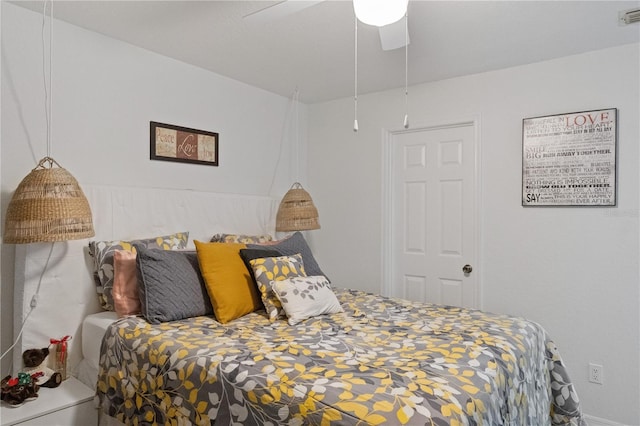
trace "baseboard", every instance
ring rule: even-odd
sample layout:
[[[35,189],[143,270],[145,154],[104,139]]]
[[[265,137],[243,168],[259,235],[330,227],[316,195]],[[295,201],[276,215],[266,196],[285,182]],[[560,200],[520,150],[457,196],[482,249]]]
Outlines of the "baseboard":
[[[584,419],[588,424],[590,426],[628,426],[614,421],[600,418],[586,414],[583,415]]]

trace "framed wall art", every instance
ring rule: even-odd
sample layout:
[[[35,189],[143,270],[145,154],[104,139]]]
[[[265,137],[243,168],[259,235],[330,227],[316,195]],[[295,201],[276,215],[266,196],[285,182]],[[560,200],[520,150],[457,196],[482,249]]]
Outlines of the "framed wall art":
[[[563,114],[523,119],[522,131],[522,206],[615,206],[617,177],[616,162],[617,134],[617,108]]]
[[[218,166],[218,149],[219,135],[217,133],[150,121],[150,159],[155,160],[192,163],[214,166]]]

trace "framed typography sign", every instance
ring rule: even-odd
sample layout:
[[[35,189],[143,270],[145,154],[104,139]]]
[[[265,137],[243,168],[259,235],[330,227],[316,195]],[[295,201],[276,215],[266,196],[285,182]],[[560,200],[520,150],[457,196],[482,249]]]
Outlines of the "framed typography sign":
[[[616,206],[617,109],[613,108],[523,119],[522,137],[522,206]]]
[[[218,143],[219,137],[218,133],[211,132],[166,124],[150,121],[150,159],[155,160],[193,163],[214,166],[218,166]]]

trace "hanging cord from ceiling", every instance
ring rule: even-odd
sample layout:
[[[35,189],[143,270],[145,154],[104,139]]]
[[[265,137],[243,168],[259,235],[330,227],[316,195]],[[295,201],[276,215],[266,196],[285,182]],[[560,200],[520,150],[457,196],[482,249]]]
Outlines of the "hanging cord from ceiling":
[[[47,160],[55,161],[51,157],[51,138],[52,116],[52,70],[53,6],[53,0],[43,2],[43,12],[41,32],[42,58],[42,70],[45,100],[44,105],[46,124],[46,143],[47,157],[40,162]],[[55,242],[51,242],[49,253],[38,282],[36,290],[31,299],[29,310],[23,320],[19,331],[12,345],[4,352],[0,356],[0,360],[13,350],[21,338],[27,321],[37,305],[39,292],[53,252]],[[50,4],[49,13],[49,55],[47,59],[45,48],[46,42],[47,4]],[[47,82],[47,69],[46,67],[47,61],[49,66],[48,71],[48,85]],[[9,370],[13,369],[13,360],[11,360]]]
[[[287,134],[291,140],[290,130],[292,117],[294,120],[294,131],[295,135],[293,145],[294,145],[295,153],[292,149],[295,159],[295,180],[298,181],[299,165],[299,155],[298,124],[299,90],[296,86],[291,96],[285,117],[283,122],[280,141],[278,149],[278,154],[268,194],[271,195],[274,187],[276,178],[281,160],[283,149],[284,141],[287,136]]]
[[[355,15],[354,22],[354,99],[354,114],[353,131],[357,133],[359,129],[358,120],[358,19]],[[409,43],[408,28],[408,11],[404,14],[405,22],[405,83],[404,87],[405,99],[405,113],[403,123],[403,127],[408,130],[409,126],[409,116],[408,93],[408,47]]]
[[[356,132],[359,130],[357,116],[357,106],[358,98],[357,100],[358,88],[358,18],[354,14],[354,29],[355,27],[354,34],[354,116],[353,131]]]
[[[294,130],[294,142],[292,151],[295,169],[294,178],[296,182],[300,180],[299,174],[300,158],[299,149],[300,151],[299,126],[299,91],[298,87],[296,87],[293,94],[294,100],[293,106],[295,115]]]
[[[46,141],[47,157],[51,157],[51,138],[52,116],[52,100],[53,96],[52,91],[52,58],[53,54],[52,49],[52,41],[53,37],[52,33],[53,23],[53,1],[45,1],[43,4],[43,16],[41,33],[42,45],[43,80],[45,100],[44,109],[45,107],[46,129]],[[49,67],[48,72],[48,85],[47,82],[47,71],[46,66],[47,62],[45,44],[47,7],[50,2],[49,37],[49,52],[48,63]]]

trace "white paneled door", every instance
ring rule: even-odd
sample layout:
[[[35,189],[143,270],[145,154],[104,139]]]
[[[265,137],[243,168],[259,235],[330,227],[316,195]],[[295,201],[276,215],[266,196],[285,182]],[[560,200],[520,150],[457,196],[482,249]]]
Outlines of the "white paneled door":
[[[476,259],[476,195],[475,128],[473,122],[459,125],[437,128],[430,128],[393,134],[390,143],[391,164],[390,183],[392,209],[390,217],[391,269],[391,294],[396,297],[418,301],[474,308],[478,307],[477,271],[473,270]]]

